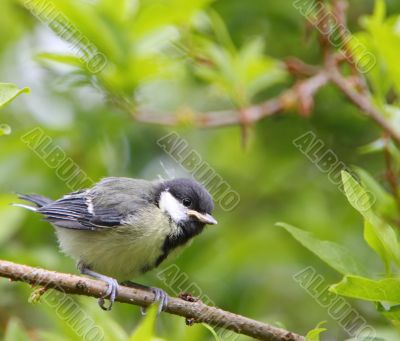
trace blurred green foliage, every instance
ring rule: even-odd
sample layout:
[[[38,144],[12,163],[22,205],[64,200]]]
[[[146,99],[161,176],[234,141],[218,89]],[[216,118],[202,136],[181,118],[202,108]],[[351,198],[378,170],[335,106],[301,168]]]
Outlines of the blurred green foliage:
[[[9,103],[23,92],[29,92],[29,88],[18,89],[18,88],[15,84],[5,83],[0,83],[0,109]],[[0,136],[3,135],[8,135],[11,133],[11,129],[7,124],[3,123],[1,124],[0,125]]]
[[[38,126],[94,181],[108,175],[147,178],[183,174],[184,170],[158,147],[157,140],[169,132],[169,128],[135,122],[130,115],[137,110],[160,112],[185,112],[189,110],[220,110],[257,103],[278,93],[293,82],[283,67],[282,58],[293,55],[312,63],[320,62],[320,51],[315,36],[306,37],[305,20],[289,1],[195,0],[93,0],[49,1],[54,12],[64,16],[73,32],[87,38],[108,61],[102,70],[92,74],[87,64],[94,53],[71,36],[62,40],[56,26],[46,19],[43,1],[1,0],[0,8],[0,81],[31,88],[31,93],[20,96],[0,110],[0,122],[12,128],[11,134],[0,137],[0,258],[59,271],[76,272],[73,261],[58,252],[56,240],[51,227],[34,215],[8,205],[15,200],[14,192],[36,192],[56,198],[70,191],[66,183],[20,139]],[[385,302],[376,304],[377,309],[361,300],[387,301],[356,288],[388,287],[388,293],[398,281],[399,252],[398,243],[399,210],[385,176],[385,152],[391,155],[395,174],[399,176],[400,154],[395,145],[386,143],[377,127],[363,116],[335,89],[328,87],[318,93],[312,117],[306,120],[293,113],[269,118],[253,126],[247,150],[241,148],[239,127],[197,130],[186,119],[176,130],[241,196],[240,205],[229,214],[217,207],[215,214],[219,222],[218,228],[207,230],[174,262],[217,306],[263,321],[282,326],[317,340],[320,333],[323,340],[341,340],[349,337],[340,326],[292,277],[310,265],[327,280],[338,294],[363,300],[350,299],[352,306],[387,340],[397,339],[387,318],[396,326],[399,319],[397,298],[388,306]],[[350,3],[348,25],[379,62],[366,75],[376,103],[395,126],[399,128],[399,2],[392,0],[374,2],[357,0]],[[23,284],[0,279],[0,338],[7,340],[81,340],[64,315],[42,301],[35,304],[27,303],[32,289]],[[151,312],[143,319],[135,306],[116,304],[110,314],[99,310],[94,299],[83,297],[73,300],[104,332],[104,340],[134,340],[140,332],[140,339],[189,340],[215,340],[212,331],[202,325],[186,326],[180,317],[163,314],[154,322]],[[355,165],[361,184],[350,182],[353,191],[369,190],[377,199],[370,211],[358,213],[334,183],[294,146],[292,140],[311,130],[349,167]],[[156,271],[136,281],[163,287]],[[305,249],[274,224],[278,221],[286,222],[285,227],[312,252]],[[323,328],[317,323],[327,320]]]

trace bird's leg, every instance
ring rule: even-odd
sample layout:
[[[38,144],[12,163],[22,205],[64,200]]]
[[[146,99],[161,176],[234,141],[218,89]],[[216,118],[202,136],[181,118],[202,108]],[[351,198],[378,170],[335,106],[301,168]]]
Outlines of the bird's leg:
[[[159,288],[155,287],[150,287],[130,281],[125,281],[120,284],[133,288],[137,288],[142,289],[149,291],[150,291],[155,295],[154,302],[158,302],[158,314],[160,314],[166,307],[167,306],[169,297],[167,293],[163,290]],[[146,315],[146,308],[142,307],[141,306],[141,311],[142,315]]]
[[[98,273],[93,271],[87,266],[84,264],[79,262],[77,267],[81,274],[87,275],[99,280],[105,282],[108,286],[107,290],[103,297],[99,298],[98,301],[99,306],[104,310],[110,311],[117,295],[118,295],[119,284],[115,279]],[[104,305],[104,299],[108,297],[110,303],[108,307]]]

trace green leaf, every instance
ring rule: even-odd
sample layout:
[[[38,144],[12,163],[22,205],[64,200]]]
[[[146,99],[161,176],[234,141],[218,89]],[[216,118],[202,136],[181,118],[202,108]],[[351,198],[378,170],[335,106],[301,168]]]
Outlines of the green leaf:
[[[9,103],[19,95],[24,92],[29,93],[30,90],[27,87],[20,89],[14,84],[8,83],[0,83],[0,109],[4,107],[5,105]]]
[[[114,31],[112,25],[95,9],[97,7],[81,1],[72,1],[52,0],[51,4],[53,16],[58,15],[62,16],[63,20],[63,25],[49,25],[50,28],[62,39],[72,44],[74,51],[80,51],[79,54],[86,53],[83,51],[95,50],[105,54],[109,60],[121,60],[124,56],[124,52]],[[42,2],[36,1],[29,1],[29,8],[33,14],[40,13],[45,16],[46,12],[43,13],[43,6]],[[80,37],[86,37],[80,41],[77,37],[78,32]],[[66,34],[66,29],[75,34]],[[46,21],[51,18],[45,18]]]
[[[29,338],[24,328],[19,320],[14,317],[12,317],[8,322],[4,338],[3,340],[6,341],[29,341]]]
[[[320,334],[328,329],[325,328],[323,327],[320,327],[327,322],[325,321],[321,321],[316,327],[308,332],[305,337],[306,341],[320,341]]]
[[[20,227],[23,219],[25,215],[25,211],[15,207],[9,205],[15,200],[15,196],[6,194],[0,194],[0,221],[7,222],[6,224],[2,224],[0,228],[0,246],[7,242]]]
[[[385,4],[385,0],[379,0],[375,2],[375,7],[373,15],[364,17],[362,21],[362,26],[366,29],[355,37],[359,39],[350,39],[350,45],[352,47],[355,58],[362,64],[362,58],[366,59],[366,53],[374,57],[370,64],[371,68],[368,73],[373,88],[378,94],[377,99],[381,104],[385,103],[385,96],[391,87],[395,87],[398,92],[400,89],[400,66],[398,62],[398,56],[400,52],[400,37],[398,33],[398,17],[385,18],[386,14]]]
[[[384,21],[386,13],[386,5],[384,0],[375,0],[375,3],[372,18],[377,26],[378,25],[379,25]]]
[[[330,287],[330,291],[343,296],[369,301],[383,301],[398,304],[400,303],[400,278],[387,278],[379,280],[374,280],[364,277],[348,275],[344,277],[341,282],[335,284]]]
[[[7,135],[11,134],[11,127],[6,124],[0,124],[0,136],[5,135]]]
[[[135,330],[131,336],[130,335],[129,341],[151,341],[154,339],[154,335],[155,323],[157,315],[157,305],[152,305],[147,309],[147,313],[145,317],[138,327]]]
[[[388,253],[386,252],[384,244],[381,241],[377,236],[374,228],[369,222],[365,220],[364,223],[364,238],[367,243],[381,258],[384,263],[386,272],[387,274],[391,274],[391,266],[390,268],[391,259]]]
[[[360,168],[354,167],[355,171],[360,178],[362,185],[364,186],[371,192],[375,199],[375,202],[372,208],[385,215],[397,210],[396,203],[392,195],[383,188],[382,185],[377,182],[369,173],[364,170]]]
[[[225,23],[224,22],[221,17],[217,12],[213,10],[209,10],[208,13],[212,28],[216,36],[217,42],[222,46],[226,47],[229,52],[233,53],[237,52],[234,42],[233,42]]]
[[[47,60],[49,61],[67,64],[72,66],[81,67],[84,65],[82,62],[81,58],[77,57],[78,56],[64,54],[50,53],[41,53],[36,56],[39,59]]]
[[[344,190],[348,200],[353,207],[360,213],[368,223],[366,226],[368,230],[364,235],[369,246],[381,256],[387,267],[388,260],[393,260],[396,264],[400,265],[400,249],[395,230],[381,218],[373,212],[372,207],[371,192],[367,192],[349,173],[342,171],[342,181],[344,186]],[[375,237],[371,235],[375,233]],[[381,255],[384,251],[385,255]],[[374,195],[374,200],[376,200]]]
[[[237,106],[243,107],[249,104],[256,94],[272,85],[280,82],[284,80],[286,76],[286,72],[279,62],[263,53],[264,45],[261,38],[256,38],[246,43],[239,49],[232,49],[229,47],[218,44],[213,41],[205,39],[200,40],[196,43],[202,47],[205,57],[212,63],[206,64],[196,64],[194,68],[196,75],[213,86],[221,95],[228,96],[235,102]]]
[[[130,25],[132,32],[135,37],[142,37],[152,33],[156,30],[169,25],[189,25],[192,17],[212,1],[210,0],[195,0],[191,1],[179,0],[148,0],[144,1],[141,1],[137,14],[133,21]]]
[[[383,138],[379,138],[365,145],[358,148],[359,153],[362,154],[368,154],[372,153],[381,152],[384,150],[386,143],[384,139]]]
[[[129,339],[129,335],[118,321],[114,319],[107,314],[105,314],[99,309],[97,305],[91,303],[84,306],[80,305],[84,311],[87,312],[90,317],[92,317],[96,326],[101,326],[102,333],[97,337],[109,341],[115,341],[124,340],[124,341]],[[64,320],[69,324],[68,319]]]
[[[202,325],[210,331],[216,341],[220,341],[220,339],[217,334],[213,327],[212,327],[209,325],[205,323],[202,323]]]
[[[360,275],[365,274],[365,271],[359,262],[355,259],[347,248],[333,242],[320,240],[316,238],[310,233],[297,228],[285,223],[279,222],[276,225],[284,228],[298,241],[330,266],[340,273],[345,274],[356,274]]]
[[[400,324],[400,305],[396,305],[390,306],[386,308],[382,303],[378,302],[377,301],[376,306],[377,310],[384,316],[393,323],[395,323],[398,327]]]
[[[344,171],[341,172],[343,187],[344,185],[344,190],[348,200],[353,207],[363,215],[371,213],[371,209],[374,201],[376,200],[375,197],[372,197],[370,192],[367,192],[348,172]]]

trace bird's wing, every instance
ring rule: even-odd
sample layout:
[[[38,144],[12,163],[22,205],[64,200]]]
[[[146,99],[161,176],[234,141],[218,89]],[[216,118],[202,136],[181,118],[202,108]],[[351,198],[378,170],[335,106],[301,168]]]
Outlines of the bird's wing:
[[[106,178],[90,189],[76,192],[65,196],[62,198],[36,210],[44,215],[46,220],[59,227],[84,230],[96,230],[112,228],[122,225],[124,220],[129,216],[135,215],[143,209],[146,205],[151,204],[151,192],[152,188],[151,183],[146,181],[124,178]]]

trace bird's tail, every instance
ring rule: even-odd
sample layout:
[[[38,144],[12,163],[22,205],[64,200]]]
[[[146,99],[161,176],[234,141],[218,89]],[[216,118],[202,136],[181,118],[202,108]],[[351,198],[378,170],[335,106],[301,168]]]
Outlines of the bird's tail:
[[[36,206],[37,207],[22,204],[14,203],[12,204],[13,206],[22,207],[29,210],[33,211],[37,211],[37,209],[47,205],[53,202],[53,200],[43,196],[35,194],[17,194],[19,199],[27,201],[35,204]]]

